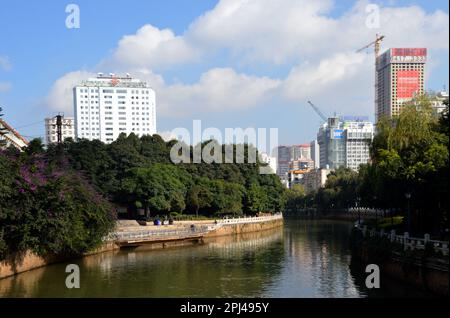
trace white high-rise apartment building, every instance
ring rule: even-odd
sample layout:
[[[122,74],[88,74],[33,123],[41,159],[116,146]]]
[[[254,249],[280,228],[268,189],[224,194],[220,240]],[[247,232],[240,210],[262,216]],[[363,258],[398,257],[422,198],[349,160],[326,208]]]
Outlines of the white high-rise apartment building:
[[[57,120],[55,116],[51,118],[45,118],[45,140],[46,144],[55,143],[58,141],[57,136],[57,125],[56,127]],[[75,128],[74,117],[62,117],[62,127],[61,132],[63,142],[67,138],[75,138]]]
[[[367,164],[370,160],[370,144],[373,139],[374,133],[374,127],[372,123],[368,121],[359,122],[355,121],[344,122],[344,128],[346,132],[346,136],[345,140],[346,144],[346,167],[354,170],[358,170],[361,164]]]
[[[128,73],[126,77],[116,77],[113,73],[106,77],[100,72],[96,78],[91,78],[74,87],[75,131],[76,138],[85,138],[91,140],[98,139],[106,143],[112,142],[122,133],[130,134],[134,132],[137,136],[152,135],[156,133],[156,108],[155,93],[153,89],[149,87],[147,83],[131,77]]]

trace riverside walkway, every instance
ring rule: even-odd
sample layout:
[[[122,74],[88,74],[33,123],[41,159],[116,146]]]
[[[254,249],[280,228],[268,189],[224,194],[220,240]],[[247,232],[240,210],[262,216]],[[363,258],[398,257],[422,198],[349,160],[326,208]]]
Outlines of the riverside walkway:
[[[225,219],[220,219],[207,223],[203,222],[199,223],[194,222],[182,222],[171,225],[164,225],[158,226],[152,225],[124,228],[120,228],[114,233],[109,236],[108,240],[111,241],[120,246],[136,246],[148,243],[168,242],[172,241],[191,240],[197,240],[202,239],[205,235],[222,227],[238,224],[263,223],[281,219],[283,218],[282,213],[269,216],[249,217],[244,217]]]

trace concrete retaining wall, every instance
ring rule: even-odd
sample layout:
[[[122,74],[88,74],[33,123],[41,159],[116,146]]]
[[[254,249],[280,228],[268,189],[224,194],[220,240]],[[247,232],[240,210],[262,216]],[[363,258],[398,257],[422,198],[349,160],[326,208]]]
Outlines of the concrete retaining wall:
[[[231,235],[254,232],[262,231],[279,227],[283,225],[283,219],[282,218],[274,220],[258,223],[248,223],[228,224],[224,225],[217,229],[206,234],[205,237],[214,237],[227,235]]]
[[[21,257],[14,260],[9,260],[0,262],[0,279],[27,271],[55,263],[60,262],[67,261],[67,259],[51,256],[43,258],[30,252],[27,252]],[[215,230],[205,235],[205,237],[213,237],[261,231],[278,227],[283,225],[283,219],[276,219],[276,220],[257,223],[226,224]],[[155,249],[196,244],[198,240],[178,240],[180,241],[168,242],[146,242],[145,248]],[[120,248],[119,246],[112,242],[107,242],[101,247],[91,252],[85,254],[85,256],[116,250]],[[198,223],[211,223],[211,221],[201,221]]]
[[[373,251],[365,244],[362,244],[353,250],[352,257],[356,257],[361,264],[375,263],[379,266],[381,273],[394,279],[429,292],[439,296],[449,296],[449,279],[448,260],[446,260],[431,257],[424,259],[420,257],[405,257],[396,252],[391,252],[391,257],[379,259],[375,256]]]
[[[17,256],[13,259],[6,260],[0,262],[0,279],[15,275],[24,272],[56,263],[67,261],[67,258],[53,256],[41,257],[31,252],[27,252],[22,255]],[[107,242],[102,246],[95,250],[85,254],[87,256],[114,250],[120,248],[112,242]]]

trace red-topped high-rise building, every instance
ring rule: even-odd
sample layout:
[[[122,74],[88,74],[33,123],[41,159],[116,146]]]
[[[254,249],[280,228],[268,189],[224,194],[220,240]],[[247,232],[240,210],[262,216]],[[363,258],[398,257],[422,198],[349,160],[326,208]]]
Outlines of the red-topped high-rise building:
[[[427,48],[391,48],[377,58],[376,67],[375,109],[376,120],[383,116],[387,116],[391,117],[399,114],[404,103],[411,100],[415,96],[420,95],[424,93],[424,79],[425,65],[427,57]]]

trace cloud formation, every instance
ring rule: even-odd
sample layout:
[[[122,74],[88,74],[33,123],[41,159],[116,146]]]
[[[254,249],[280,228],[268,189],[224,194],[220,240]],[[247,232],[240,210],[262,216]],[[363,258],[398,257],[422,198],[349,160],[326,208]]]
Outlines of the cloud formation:
[[[6,56],[0,56],[0,69],[2,69],[6,71],[10,70],[12,66],[11,65],[11,64],[9,60]]]
[[[60,78],[55,82],[51,88],[49,93],[46,98],[42,102],[43,106],[53,111],[57,111],[64,112],[69,115],[73,115],[73,90],[74,86],[91,77],[97,76],[96,74],[91,72],[85,71],[74,71],[66,74]]]
[[[158,114],[169,117],[189,117],[196,112],[231,112],[241,109],[264,105],[276,98],[277,104],[305,102],[309,99],[323,103],[325,111],[330,112],[338,108],[343,111],[365,114],[373,112],[373,50],[356,54],[356,50],[373,40],[376,32],[387,36],[382,47],[427,47],[435,63],[448,54],[449,20],[448,14],[439,10],[429,13],[419,6],[391,7],[380,7],[380,29],[368,28],[367,0],[359,1],[340,16],[333,15],[334,1],[330,0],[221,0],[215,7],[193,21],[183,34],[177,35],[169,29],[160,29],[151,25],[144,25],[134,34],[121,37],[114,52],[102,61],[94,71],[113,72],[128,72],[149,82],[157,92]],[[201,69],[203,60],[223,53],[227,55],[228,65],[200,71],[197,82],[169,84],[164,78],[164,70],[194,63]],[[56,81],[45,100],[52,109],[72,109],[71,86],[90,75],[85,70],[67,74]],[[248,66],[259,68],[259,64],[267,68],[287,67],[289,71],[285,78],[275,78],[236,70]],[[329,105],[330,97],[336,105]]]
[[[6,92],[10,90],[12,86],[11,87],[11,83],[7,82],[0,82],[0,92]]]
[[[111,66],[115,68],[145,67],[146,68],[162,67],[187,62],[198,57],[199,53],[197,49],[192,46],[181,36],[175,36],[172,30],[168,29],[159,29],[151,25],[144,25],[135,34],[122,37],[111,58],[103,62],[106,67]]]

